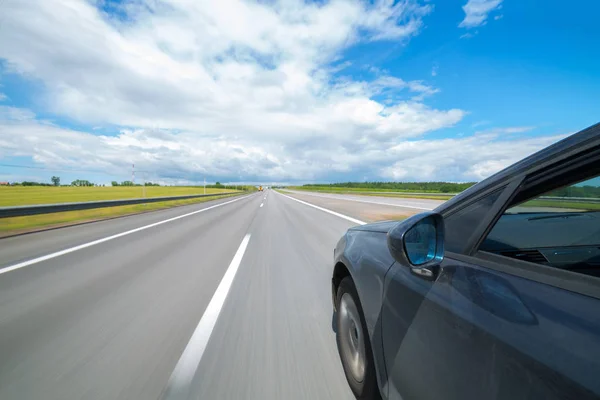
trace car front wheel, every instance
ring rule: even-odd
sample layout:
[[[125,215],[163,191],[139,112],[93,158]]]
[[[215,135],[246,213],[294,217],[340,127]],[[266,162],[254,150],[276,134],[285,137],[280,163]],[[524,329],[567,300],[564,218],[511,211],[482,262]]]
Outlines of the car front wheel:
[[[353,392],[357,399],[375,399],[379,398],[376,382],[372,353],[362,309],[355,286],[350,277],[345,277],[339,285],[336,298],[337,318],[337,325],[336,336],[339,353],[347,380]]]

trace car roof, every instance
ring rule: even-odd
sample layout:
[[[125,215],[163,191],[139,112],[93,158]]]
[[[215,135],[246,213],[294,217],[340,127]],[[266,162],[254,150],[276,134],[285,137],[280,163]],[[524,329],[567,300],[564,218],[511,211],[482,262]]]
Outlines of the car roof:
[[[436,209],[439,212],[451,208],[456,204],[462,202],[466,199],[474,196],[490,187],[511,179],[516,176],[526,173],[530,173],[570,157],[572,157],[589,149],[600,145],[600,122],[589,127],[539,151],[523,159],[493,175],[455,196]]]

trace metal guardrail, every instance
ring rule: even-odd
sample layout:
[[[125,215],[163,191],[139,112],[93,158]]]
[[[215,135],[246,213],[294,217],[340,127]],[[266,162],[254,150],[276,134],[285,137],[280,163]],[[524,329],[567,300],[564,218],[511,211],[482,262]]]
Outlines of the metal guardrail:
[[[91,209],[118,206],[151,203],[164,201],[181,200],[206,197],[211,197],[235,194],[242,194],[245,192],[225,192],[219,193],[193,195],[173,196],[161,197],[141,198],[82,202],[62,203],[50,204],[30,205],[7,207],[0,207],[0,218],[24,216],[70,211],[74,211]]]

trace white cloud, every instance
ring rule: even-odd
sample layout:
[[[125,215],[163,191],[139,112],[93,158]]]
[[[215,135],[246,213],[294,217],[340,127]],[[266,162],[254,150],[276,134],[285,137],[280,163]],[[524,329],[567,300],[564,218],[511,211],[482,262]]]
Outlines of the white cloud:
[[[5,120],[20,121],[33,119],[35,116],[35,114],[29,110],[20,108],[5,106],[0,106],[0,121]]]
[[[431,76],[435,77],[436,76],[438,75],[439,66],[436,64],[434,64],[431,71]]]
[[[483,131],[476,132],[476,134],[482,134],[486,133],[497,134],[507,134],[520,133],[529,132],[537,127],[531,126],[513,126],[515,127],[494,128]],[[483,124],[474,124],[471,126],[478,126]]]
[[[94,7],[101,1],[65,0],[42,1],[24,0],[3,3],[3,26],[0,38],[0,56],[6,69],[43,86],[35,96],[45,115],[53,113],[84,126],[103,127],[102,133],[116,125],[113,136],[99,134],[100,130],[75,130],[37,119],[31,110],[0,106],[0,156],[29,156],[42,165],[103,171],[119,175],[133,163],[150,174],[149,179],[168,181],[200,181],[205,174],[218,179],[318,180],[353,179],[359,176],[430,179],[436,172],[457,181],[478,175],[462,165],[469,160],[460,155],[460,143],[418,139],[430,132],[455,125],[466,115],[465,110],[433,108],[424,101],[439,91],[422,80],[407,81],[378,69],[374,80],[364,81],[341,75],[352,63],[343,57],[344,50],[356,43],[385,40],[405,42],[418,33],[432,7],[419,5],[418,0],[392,1],[334,0],[318,4],[295,0],[276,0],[269,2],[238,1],[131,0],[124,2],[118,19]],[[446,143],[453,152],[420,155],[430,159],[425,167],[417,154],[410,156],[405,149],[425,145],[435,148]],[[513,141],[513,158],[553,139],[541,138],[524,147]],[[506,162],[503,150],[494,158],[494,149],[505,149],[500,141],[489,144],[488,161]]]
[[[526,138],[512,138],[504,133],[524,131],[524,126],[493,129],[470,136],[453,139],[432,140],[422,139],[407,139],[397,142],[388,140],[385,129],[369,138],[359,137],[349,140],[319,138],[317,146],[312,137],[300,137],[287,143],[275,142],[258,144],[243,137],[233,138],[202,137],[187,131],[176,133],[162,130],[144,129],[123,130],[118,136],[104,136],[62,128],[38,121],[25,111],[20,111],[15,118],[0,120],[0,157],[3,152],[22,156],[31,155],[40,164],[63,168],[96,171],[102,171],[111,176],[126,176],[133,161],[138,170],[147,171],[146,179],[167,182],[200,182],[206,176],[228,181],[242,180],[247,181],[307,181],[326,180],[336,176],[338,180],[356,179],[360,176],[375,179],[416,180],[447,180],[454,181],[479,180],[560,139],[566,135]],[[418,130],[422,123],[419,118],[432,119],[434,124],[444,124],[426,110],[404,115],[413,112],[410,108],[394,110],[413,122],[404,126],[407,131]]]
[[[486,24],[489,13],[500,7],[503,0],[468,0],[468,2],[462,7],[465,13],[465,17],[458,27],[469,28],[477,27]]]
[[[4,93],[0,92],[0,102],[3,101],[7,100],[8,98]]]
[[[504,140],[501,134],[477,134],[468,137],[453,139],[408,141],[389,149],[398,158],[395,163],[384,169],[385,175],[391,179],[398,180],[410,179],[416,175],[422,180],[457,180],[456,177],[460,177],[459,181],[479,181],[525,157],[567,136],[563,134],[543,137],[537,137],[515,140]]]
[[[327,64],[337,58],[343,49],[360,40],[394,39],[405,40],[418,32],[422,16],[430,10],[408,1],[395,4],[386,0],[372,4],[356,1],[334,1],[321,5],[292,1],[275,2],[273,6],[232,0],[206,3],[178,1],[148,2],[146,7],[132,7],[139,2],[129,3],[130,17],[125,21],[111,19],[86,2],[70,0],[40,2],[24,1],[7,3],[4,33],[0,38],[0,57],[5,58],[11,70],[43,80],[48,90],[44,100],[50,111],[91,124],[106,123],[118,125],[145,127],[159,126],[172,129],[199,129],[205,132],[224,134],[246,130],[269,136],[267,131],[281,133],[282,125],[303,131],[318,126],[331,127],[319,120],[305,126],[313,116],[325,113],[340,96],[328,83]],[[365,97],[366,92],[353,95]]]
[[[473,128],[475,128],[480,126],[489,125],[491,122],[487,120],[482,120],[472,123],[471,126]]]

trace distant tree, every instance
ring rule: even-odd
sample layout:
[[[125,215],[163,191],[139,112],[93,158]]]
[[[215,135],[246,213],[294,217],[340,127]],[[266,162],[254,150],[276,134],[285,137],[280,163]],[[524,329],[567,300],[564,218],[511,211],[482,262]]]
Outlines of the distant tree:
[[[94,184],[86,180],[81,180],[77,179],[77,180],[72,181],[71,185],[73,186],[82,187],[94,186]]]
[[[131,181],[123,181],[121,184],[121,186],[134,186],[134,183]]]
[[[112,181],[111,184],[113,186],[120,186],[120,184],[116,181]]]
[[[24,181],[20,183],[23,186],[53,186],[52,184],[46,183],[42,183],[30,181]],[[18,184],[17,182],[16,184]]]
[[[455,190],[455,186],[448,184],[444,184],[446,185],[442,185],[439,189],[440,192],[445,193],[450,193],[454,191]]]
[[[56,176],[52,176],[51,180],[54,186],[60,186],[60,177]]]

